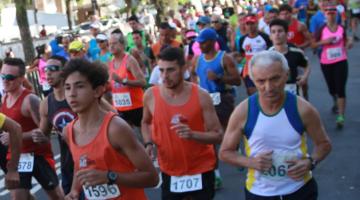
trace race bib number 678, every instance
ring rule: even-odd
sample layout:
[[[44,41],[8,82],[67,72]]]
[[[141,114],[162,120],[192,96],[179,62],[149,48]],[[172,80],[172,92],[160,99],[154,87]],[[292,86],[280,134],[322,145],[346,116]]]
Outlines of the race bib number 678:
[[[30,153],[24,153],[20,155],[20,157],[18,165],[18,172],[31,172],[33,171],[34,163],[34,155]]]
[[[120,191],[117,185],[113,185],[103,184],[102,185],[90,186],[87,187],[83,186],[83,189],[86,199],[91,200],[108,199],[115,198],[119,196],[120,196]]]

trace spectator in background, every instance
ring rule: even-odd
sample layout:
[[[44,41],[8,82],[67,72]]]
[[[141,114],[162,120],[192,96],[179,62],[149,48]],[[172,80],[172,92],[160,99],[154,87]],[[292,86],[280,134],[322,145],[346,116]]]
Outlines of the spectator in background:
[[[152,42],[149,35],[143,29],[142,25],[140,24],[137,16],[135,15],[133,15],[127,19],[127,21],[132,30],[132,31],[128,33],[126,37],[127,41],[126,51],[128,52],[132,51],[130,50],[136,46],[134,42],[132,33],[133,31],[137,31],[141,32],[143,46],[146,46],[147,42],[151,44]]]
[[[81,41],[77,40],[76,40],[72,42],[71,42],[69,46],[69,50],[70,58],[72,59],[77,58],[81,58],[88,59],[86,55],[85,47],[84,45]]]
[[[105,63],[109,62],[112,58],[112,54],[110,53],[109,48],[108,38],[105,34],[101,33],[97,35],[96,38],[97,43],[100,49],[100,53],[98,59],[99,60],[104,63]]]
[[[35,48],[37,53],[37,56],[34,60],[30,67],[30,69],[37,70],[39,74],[39,79],[38,81],[41,87],[41,90],[44,96],[47,96],[52,90],[46,79],[45,70],[46,65],[46,61],[50,58],[51,54],[51,48],[49,45],[45,44],[38,46]]]
[[[98,58],[100,54],[100,49],[96,41],[96,36],[100,33],[100,29],[102,25],[101,24],[100,22],[96,21],[97,22],[93,22],[90,26],[90,32],[92,36],[88,44],[89,44],[87,52],[87,54],[91,61],[99,60],[98,59]]]
[[[40,38],[46,38],[47,36],[47,32],[45,28],[45,26],[43,23],[42,28],[42,29],[39,34],[40,36]]]
[[[211,25],[218,35],[218,39],[217,41],[219,42],[220,46],[221,49],[226,51],[229,52],[230,50],[227,44],[228,42],[228,34],[227,23],[222,19],[220,15],[218,15],[214,14],[211,18]]]
[[[9,47],[5,52],[5,58],[14,58],[15,56],[13,52],[11,47]]]

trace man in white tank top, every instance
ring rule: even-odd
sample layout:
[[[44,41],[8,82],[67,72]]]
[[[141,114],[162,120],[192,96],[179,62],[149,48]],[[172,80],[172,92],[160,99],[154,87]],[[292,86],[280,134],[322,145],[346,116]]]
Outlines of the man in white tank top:
[[[245,190],[245,196],[247,200],[267,199],[316,200],[318,193],[316,183],[310,172],[315,168],[316,164],[325,158],[331,150],[331,144],[316,109],[305,100],[283,90],[288,78],[289,69],[288,64],[284,56],[278,52],[272,51],[264,51],[254,55],[249,64],[249,72],[258,92],[239,104],[232,114],[221,146],[219,155],[221,160],[239,167],[247,167],[248,171]],[[238,155],[237,148],[241,139],[244,139],[246,155]],[[306,141],[307,136],[311,139],[314,145],[314,151],[308,155]]]

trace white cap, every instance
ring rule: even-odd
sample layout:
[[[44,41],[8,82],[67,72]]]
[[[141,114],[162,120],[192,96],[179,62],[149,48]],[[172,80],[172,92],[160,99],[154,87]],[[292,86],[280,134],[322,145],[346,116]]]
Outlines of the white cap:
[[[108,40],[108,38],[105,34],[101,33],[99,33],[98,35],[97,33],[96,40],[100,40],[105,41],[103,40]]]
[[[90,27],[96,29],[100,29],[101,25],[99,22],[95,22],[91,24],[90,23]]]

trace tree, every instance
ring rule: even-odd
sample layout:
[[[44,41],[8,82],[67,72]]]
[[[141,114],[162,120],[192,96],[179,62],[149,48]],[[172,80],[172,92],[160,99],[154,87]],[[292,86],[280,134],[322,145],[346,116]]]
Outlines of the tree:
[[[71,5],[71,1],[73,0],[65,0],[66,13],[68,24],[69,30],[72,30],[72,18]]]
[[[16,20],[19,28],[21,39],[21,41],[25,57],[25,62],[29,64],[35,57],[34,47],[33,44],[30,30],[28,21],[26,8],[27,2],[26,0],[15,0],[16,12]]]

